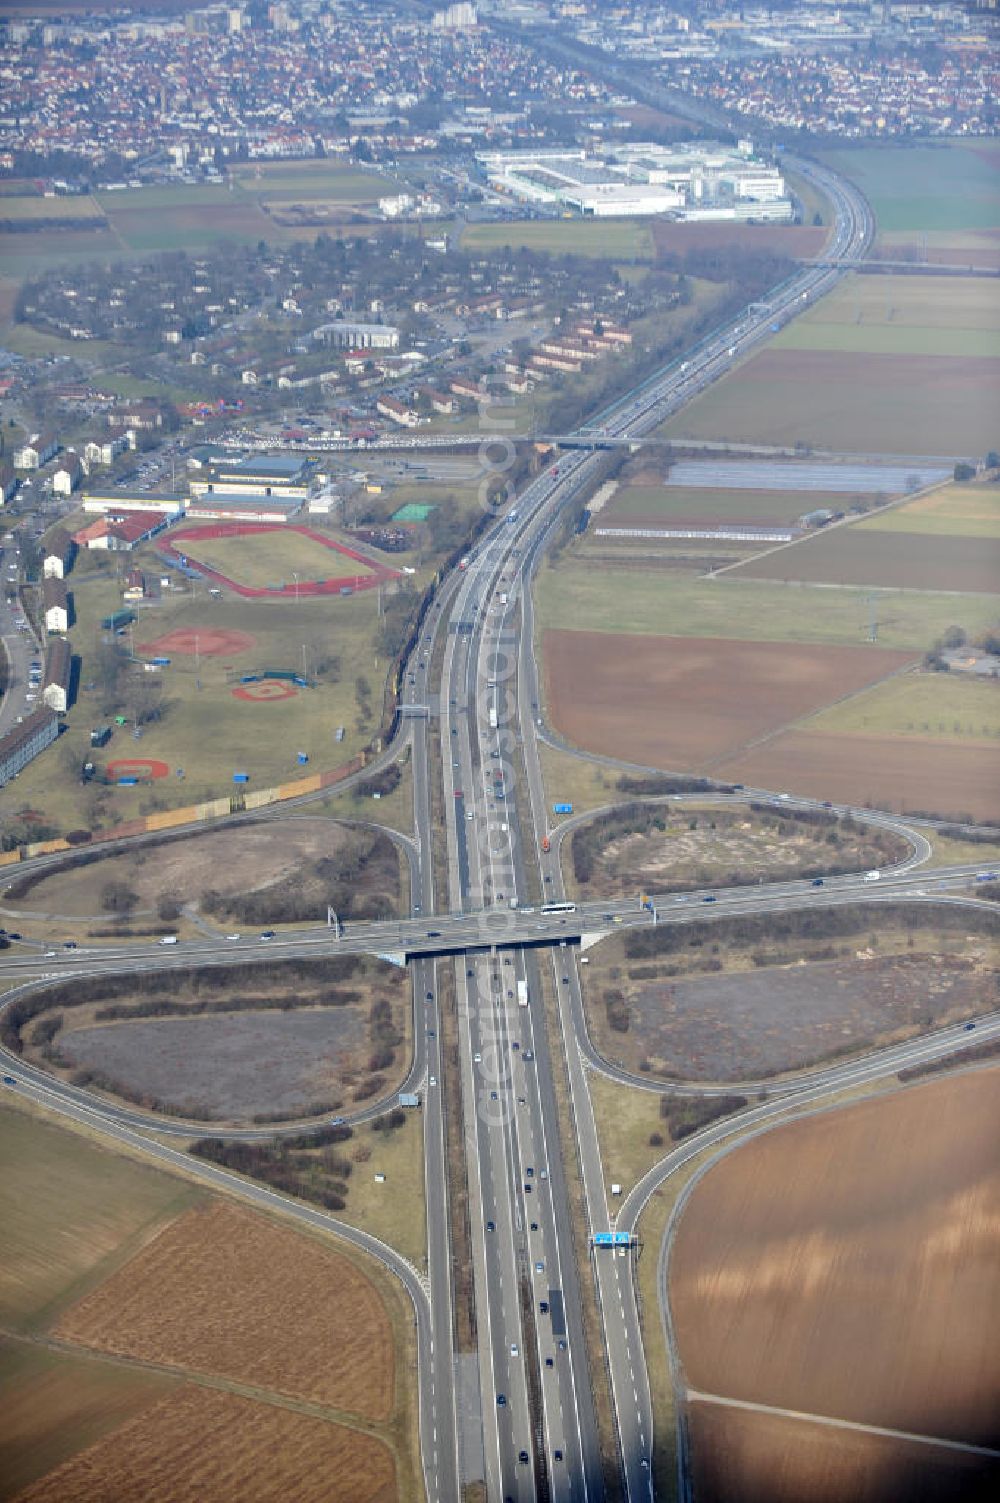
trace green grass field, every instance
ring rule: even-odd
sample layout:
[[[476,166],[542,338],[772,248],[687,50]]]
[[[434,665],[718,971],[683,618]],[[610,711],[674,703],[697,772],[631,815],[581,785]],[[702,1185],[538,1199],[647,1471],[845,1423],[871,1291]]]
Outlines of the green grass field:
[[[823,711],[802,725],[810,730],[844,733],[943,738],[965,741],[996,742],[1000,737],[1000,691],[995,683],[961,673],[909,673],[866,691]]]
[[[374,650],[378,605],[375,591],[350,596],[246,600],[228,594],[218,602],[205,595],[165,597],[161,606],[143,610],[134,633],[135,646],[155,641],[173,629],[217,626],[250,633],[257,643],[250,651],[224,658],[175,654],[161,676],[164,717],[146,726],[137,741],[125,727],[117,731],[103,758],[151,757],[168,763],[171,775],[148,785],[81,790],[77,770],[89,756],[89,729],[103,720],[98,690],[88,690],[101,637],[99,621],[121,604],[115,577],[96,572],[90,554],[79,557],[70,580],[78,620],[70,633],[75,651],[83,655],[80,692],[57,748],[32,762],[0,795],[0,811],[7,814],[31,806],[62,830],[95,818],[101,825],[116,824],[159,808],[184,806],[231,793],[233,771],[249,772],[251,790],[266,788],[349,761],[368,740],[380,719],[386,664]],[[305,644],[307,669],[331,654],[339,658],[339,671],[286,699],[254,704],[235,697],[225,668],[230,664],[237,674],[271,666],[301,671]],[[362,676],[370,686],[370,719],[360,715],[357,682]],[[300,750],[310,757],[305,769],[296,764]],[[342,743],[334,740],[339,725],[346,727]]]
[[[947,537],[978,537],[986,539],[1000,539],[1000,486],[949,485],[920,498],[881,512],[854,525],[860,531],[887,531]]]
[[[100,221],[103,217],[101,206],[94,197],[81,195],[46,197],[33,195],[11,196],[0,198],[0,219],[23,222],[37,221],[41,224],[51,219],[85,221],[93,219]]]
[[[368,566],[329,548],[300,532],[279,526],[268,532],[218,538],[188,538],[183,545],[191,557],[239,583],[252,587],[292,584],[297,573],[300,583],[343,576],[368,577],[373,571]]]
[[[845,496],[819,492],[767,491],[670,486],[635,485],[621,487],[607,506],[598,513],[593,525],[599,526],[605,518],[613,524],[628,516],[668,524],[677,519],[710,521],[719,519],[741,523],[756,522],[790,522],[809,511],[822,506],[843,506]]]
[[[630,220],[576,219],[480,224],[468,226],[462,236],[462,250],[490,250],[505,246],[626,261],[650,261],[654,252],[649,228],[640,221]]]
[[[783,641],[859,645],[867,640],[871,615],[871,590],[776,584],[729,575],[716,579],[695,579],[640,570],[592,569],[579,554],[564,555],[556,567],[544,566],[538,577],[536,620],[539,629],[554,628],[724,638],[753,641]],[[969,594],[960,601],[925,591],[878,591],[879,645],[884,648],[923,651],[959,617],[970,637],[990,627],[997,618],[997,598]]]
[[[92,1144],[87,1140],[10,1106],[0,1108],[0,1141],[5,1172],[0,1180],[0,1216],[4,1230],[5,1255],[0,1270],[0,1321],[11,1330],[36,1329],[114,1266],[148,1231],[192,1205],[197,1193],[184,1182]]]
[[[875,354],[975,356],[994,359],[1000,352],[1000,304],[991,282],[980,279],[948,279],[913,276],[847,277],[834,291],[782,330],[773,342],[772,348]]]
[[[230,172],[229,178],[237,191],[272,202],[315,200],[346,203],[366,203],[399,192],[402,185],[394,178],[328,160],[263,163],[237,167]]]
[[[884,233],[906,230],[953,231],[1000,226],[1000,156],[995,142],[944,141],[913,146],[869,145],[822,149],[819,154],[825,162],[857,183],[872,204],[879,230]]]

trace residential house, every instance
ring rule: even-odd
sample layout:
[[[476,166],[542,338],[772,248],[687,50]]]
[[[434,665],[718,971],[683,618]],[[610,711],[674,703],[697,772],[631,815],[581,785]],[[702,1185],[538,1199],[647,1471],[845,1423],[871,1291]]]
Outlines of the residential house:
[[[68,706],[71,666],[71,649],[68,640],[63,637],[55,637],[48,643],[45,660],[44,683],[42,695],[45,704],[52,710],[59,714],[65,714]]]
[[[25,718],[22,724],[17,725],[5,736],[0,739],[0,788],[12,779],[36,756],[58,737],[58,718],[46,704]]]
[[[16,469],[37,470],[55,456],[59,447],[57,440],[49,434],[42,435],[35,434],[24,444],[13,452],[13,463]]]
[[[12,498],[16,491],[18,483],[13,467],[9,461],[0,459],[0,505],[4,504]]]
[[[68,450],[53,473],[53,492],[58,495],[69,496],[79,486],[84,472],[80,457],[73,451]]]
[[[74,544],[70,536],[62,527],[56,527],[49,532],[44,545],[43,568],[43,577],[63,579],[68,572],[72,561]]]
[[[377,411],[401,426],[410,427],[416,427],[419,423],[419,416],[416,411],[391,396],[383,396],[378,398],[376,405]]]
[[[146,585],[145,578],[141,570],[133,567],[127,574],[123,591],[123,600],[127,603],[137,603],[145,597],[146,591]]]
[[[449,415],[455,413],[457,409],[457,404],[451,396],[431,387],[424,387],[419,394],[428,401],[433,411],[440,414]]]
[[[109,428],[123,431],[142,432],[153,432],[163,427],[163,413],[159,404],[151,400],[140,400],[120,407],[108,413],[106,420]]]
[[[43,580],[43,611],[46,631],[52,634],[66,634],[69,624],[69,602],[65,583],[63,579],[49,576]]]

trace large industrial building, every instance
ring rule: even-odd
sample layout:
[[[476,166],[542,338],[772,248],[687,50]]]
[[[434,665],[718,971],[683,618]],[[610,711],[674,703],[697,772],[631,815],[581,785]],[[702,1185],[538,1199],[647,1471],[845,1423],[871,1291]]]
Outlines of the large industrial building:
[[[604,157],[588,157],[583,150],[486,152],[477,158],[493,188],[524,201],[600,217],[633,217],[664,214],[675,220],[789,221],[795,212],[779,169],[754,158],[751,142],[742,140],[737,148],[710,142],[691,142],[664,147],[653,143],[634,143],[610,147]]]

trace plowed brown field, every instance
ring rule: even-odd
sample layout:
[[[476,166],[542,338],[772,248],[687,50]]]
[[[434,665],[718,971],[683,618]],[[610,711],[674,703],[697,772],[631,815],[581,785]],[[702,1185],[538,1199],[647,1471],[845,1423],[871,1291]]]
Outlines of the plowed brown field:
[[[292,1397],[337,1407],[376,1421],[388,1418],[393,1407],[393,1343],[389,1317],[374,1286],[348,1258],[280,1225],[220,1202],[188,1212],[65,1314],[56,1329],[59,1336],[100,1350],[249,1383]]]
[[[805,259],[820,253],[829,232],[823,227],[770,225],[764,226],[721,224],[679,224],[657,219],[651,222],[653,241],[658,257],[668,253],[684,254],[689,251],[727,249],[736,246],[749,251],[769,251]]]
[[[191,1384],[102,1439],[18,1495],[18,1503],[290,1503],[395,1503],[397,1495],[394,1460],[387,1446],[366,1434],[285,1409]]]
[[[544,632],[543,649],[549,707],[554,724],[569,740],[586,749],[669,769],[700,769],[719,757],[734,756],[751,741],[888,675],[913,660],[911,654],[862,648],[557,630]]]
[[[948,1077],[775,1129],[726,1156],[698,1184],[680,1221],[670,1265],[670,1298],[686,1381],[697,1392],[997,1449],[1000,1429],[1000,1067]]]
[[[839,528],[832,532],[778,550],[740,566],[739,576],[787,581],[852,584],[886,588],[930,589],[989,594],[995,592],[1000,582],[1000,541],[977,537],[927,536],[896,531],[879,532],[867,529]],[[884,608],[891,613],[891,601]]]
[[[770,348],[759,353],[672,418],[663,427],[668,436],[793,446],[798,442],[845,452],[902,455],[984,453],[995,435],[994,414],[1000,362],[988,358],[933,355],[860,354]]]
[[[981,821],[1000,820],[1000,774],[994,746],[864,735],[832,735],[792,730],[741,756],[722,762],[716,770],[720,775],[755,786],[764,786],[834,801],[900,811],[926,811],[948,817],[970,815]]]
[[[697,1402],[689,1410],[696,1503],[869,1503],[989,1503],[1000,1493],[1000,1463],[979,1456],[860,1431],[839,1429],[784,1416],[729,1408]]]

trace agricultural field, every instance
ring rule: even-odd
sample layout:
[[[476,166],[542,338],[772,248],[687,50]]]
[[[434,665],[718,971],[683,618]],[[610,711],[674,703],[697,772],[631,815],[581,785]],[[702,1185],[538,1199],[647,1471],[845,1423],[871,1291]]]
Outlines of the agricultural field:
[[[104,223],[104,214],[99,204],[90,196],[45,197],[40,195],[4,195],[0,199],[0,221],[26,226],[33,222],[43,225],[49,220],[79,221],[82,227],[89,221]]]
[[[260,164],[234,170],[227,184],[177,184],[50,199],[26,194],[6,196],[0,201],[0,221],[16,221],[18,232],[0,233],[6,275],[21,277],[44,266],[105,256],[113,260],[173,249],[196,252],[224,241],[286,243],[318,233],[326,219],[348,233],[363,233],[367,226],[342,223],[350,209],[373,208],[379,197],[399,191],[400,184],[388,177],[325,161]],[[68,229],[55,221],[78,220],[80,228]]]
[[[830,1420],[829,1439],[839,1438],[837,1420],[900,1431],[935,1442],[925,1461],[936,1472],[947,1465],[946,1443],[998,1449],[1000,1264],[996,1257],[1000,1071],[988,1066],[886,1094],[773,1129],[728,1154],[704,1173],[687,1202],[676,1230],[669,1269],[669,1295],[685,1385],[693,1398],[730,1400]],[[738,1500],[773,1497],[772,1476],[783,1477],[781,1497],[816,1496],[812,1483],[823,1454],[796,1425],[760,1431],[780,1450],[748,1438],[761,1415],[736,1422],[748,1466],[725,1497]],[[928,1480],[924,1497],[984,1495],[985,1464],[997,1478],[996,1457],[976,1457],[975,1494],[962,1490],[971,1473],[968,1452],[954,1460],[950,1494]],[[831,1456],[832,1475],[857,1473],[857,1438],[846,1432],[846,1462]],[[887,1470],[898,1460],[913,1471],[911,1443],[902,1441],[883,1456]],[[862,1495],[873,1500],[894,1497],[875,1477]],[[731,1426],[716,1418],[713,1434],[725,1444]],[[733,1477],[734,1453],[727,1449],[717,1463]]]
[[[607,523],[616,526],[673,526],[683,522],[703,526],[727,522],[746,527],[755,525],[774,526],[793,523],[805,513],[821,507],[843,507],[844,497],[835,493],[717,488],[659,484],[652,481],[621,486],[593,520],[592,528]]]
[[[270,1219],[218,1200],[185,1212],[125,1264],[63,1314],[55,1329],[60,1338],[82,1347],[189,1372],[197,1372],[263,1388],[275,1394],[352,1413],[371,1422],[386,1422],[395,1402],[391,1323],[375,1286],[350,1260]],[[276,1304],[273,1269],[284,1268],[287,1281]]]
[[[900,812],[925,813],[949,819],[1000,823],[1000,786],[995,745],[971,742],[959,743],[953,738],[903,739],[897,735],[855,734],[848,736],[792,728],[744,754],[719,762],[716,774],[755,786],[767,786],[805,796]]]
[[[996,358],[1000,347],[1000,302],[988,280],[894,275],[875,276],[854,274],[843,279],[834,290],[785,327],[772,341],[771,348],[778,350],[813,350],[854,354]]]
[[[850,1499],[857,1503],[950,1503],[989,1503],[1000,1486],[1000,1462],[984,1456],[810,1420],[790,1415],[693,1399],[687,1407],[694,1493],[700,1503],[801,1503],[802,1498],[833,1500]]]
[[[324,1503],[330,1496],[330,1479],[335,1476],[339,1503],[390,1503],[401,1495],[392,1451],[378,1438],[284,1406],[256,1402],[233,1393],[193,1385],[167,1397],[135,1419],[106,1436],[19,1495],[20,1503],[88,1503],[95,1499],[143,1499],[145,1503],[279,1503],[291,1497],[304,1503]]]
[[[685,578],[637,568],[592,568],[576,540],[557,561],[540,566],[536,591],[536,630],[573,630],[585,625],[591,631],[613,634],[656,634],[691,638],[710,637],[753,641],[855,645],[869,642],[873,611],[871,589],[779,584],[744,577],[744,570],[714,579]],[[996,596],[969,596],[959,601],[940,592],[909,590],[880,592],[876,602],[879,647],[921,655],[955,622],[957,612],[971,639],[990,629],[997,618]]]
[[[327,902],[335,899],[343,917],[368,917],[400,912],[403,870],[398,849],[380,832],[352,828],[328,818],[301,815],[291,820],[274,819],[196,834],[73,864],[28,882],[17,882],[4,895],[4,904],[19,911],[19,924],[32,914],[87,919],[110,914],[101,897],[110,885],[127,889],[134,897],[136,918],[152,916],[183,894],[184,905],[196,905],[202,919],[221,925],[286,922],[290,905],[298,916],[311,905],[318,922],[324,919]]]
[[[908,842],[876,827],[852,823],[846,827],[831,814],[828,819],[799,818],[794,812],[744,806],[685,805],[679,808],[668,803],[622,805],[576,829],[568,844],[567,888],[579,901],[634,895],[638,892],[662,893],[755,882],[763,872],[772,880],[863,870],[902,860],[911,851]]]
[[[883,735],[904,738],[952,740],[963,746],[978,742],[995,745],[1000,739],[1000,686],[994,681],[969,674],[920,672],[904,675],[824,710],[810,720],[808,730],[843,735]]]
[[[115,1259],[139,1247],[194,1202],[194,1193],[185,1182],[154,1171],[131,1159],[98,1150],[84,1139],[9,1107],[0,1108],[0,1141],[5,1172],[0,1177],[0,1213],[4,1230],[5,1255],[0,1267],[0,1322],[6,1331],[34,1331],[97,1279]]]
[[[794,721],[911,663],[909,654],[885,650],[782,643],[550,630],[542,636],[547,703],[554,726],[574,744],[644,765],[674,770],[702,771]],[[646,706],[641,719],[633,713],[637,704]]]
[[[378,198],[400,192],[402,184],[391,177],[326,160],[239,164],[230,170],[227,181],[237,190],[269,205],[282,202],[315,200],[345,204],[374,204]]]
[[[789,545],[770,550],[738,566],[742,576],[790,582],[857,585],[889,589],[932,590],[989,595],[995,593],[1000,576],[1000,535],[994,541],[972,535],[950,536],[905,533],[900,527],[885,530],[842,525]]]
[[[0,1109],[0,1132],[5,1170],[0,1195],[7,1247],[1,1285],[4,1328],[19,1333],[0,1342],[0,1394],[4,1414],[0,1498],[85,1503],[99,1497],[251,1503],[328,1497],[330,1470],[337,1476],[337,1496],[353,1503],[388,1503],[419,1495],[412,1323],[399,1290],[375,1264],[331,1241],[196,1191],[188,1182],[117,1153],[17,1106]]]
[[[0,1338],[0,1403],[4,1417],[0,1426],[0,1500],[7,1503],[40,1477],[91,1446],[171,1391],[175,1381],[157,1374],[128,1370],[81,1354],[49,1351],[39,1345]]]
[[[1000,382],[1000,360],[979,356],[876,354],[769,348],[753,356],[665,424],[661,433],[672,440],[701,439],[792,447],[797,444],[844,453],[979,456],[991,449],[996,437],[995,413]]]
[[[468,225],[462,234],[461,247],[464,251],[487,250],[508,247],[563,254],[584,255],[624,262],[647,262],[653,260],[653,244],[649,227],[634,219],[573,219],[527,221]]]
[[[1000,229],[1000,188],[998,184],[1000,150],[994,140],[970,140],[898,145],[888,144],[828,147],[819,153],[823,160],[856,183],[866,195],[874,211],[881,240],[911,231],[953,236],[960,231]]]
[[[902,532],[916,535],[952,538],[972,537],[993,540],[1000,539],[1000,486],[952,484],[888,509],[853,525],[860,532]]]
[[[666,219],[655,218],[650,224],[657,257],[674,254],[682,256],[689,252],[712,251],[737,247],[751,253],[762,252],[789,256],[798,259],[809,259],[821,253],[829,231],[819,226],[771,225],[747,225],[727,223],[673,223]]]
[[[947,909],[902,913],[897,908],[880,914],[877,935],[868,912],[860,908],[787,916],[780,926],[694,919],[691,926],[679,927],[651,953],[617,935],[590,950],[585,989],[588,1028],[597,1047],[612,1061],[666,1080],[735,1085],[771,1078],[990,1011],[996,991],[996,926],[993,915],[952,915]]]
[[[830,293],[786,325],[765,349],[739,364],[729,376],[700,396],[663,426],[666,437],[723,440],[791,446],[798,444],[845,453],[980,456],[994,445],[993,418],[1000,386],[998,351],[998,304],[989,279],[858,276],[847,277]]]

